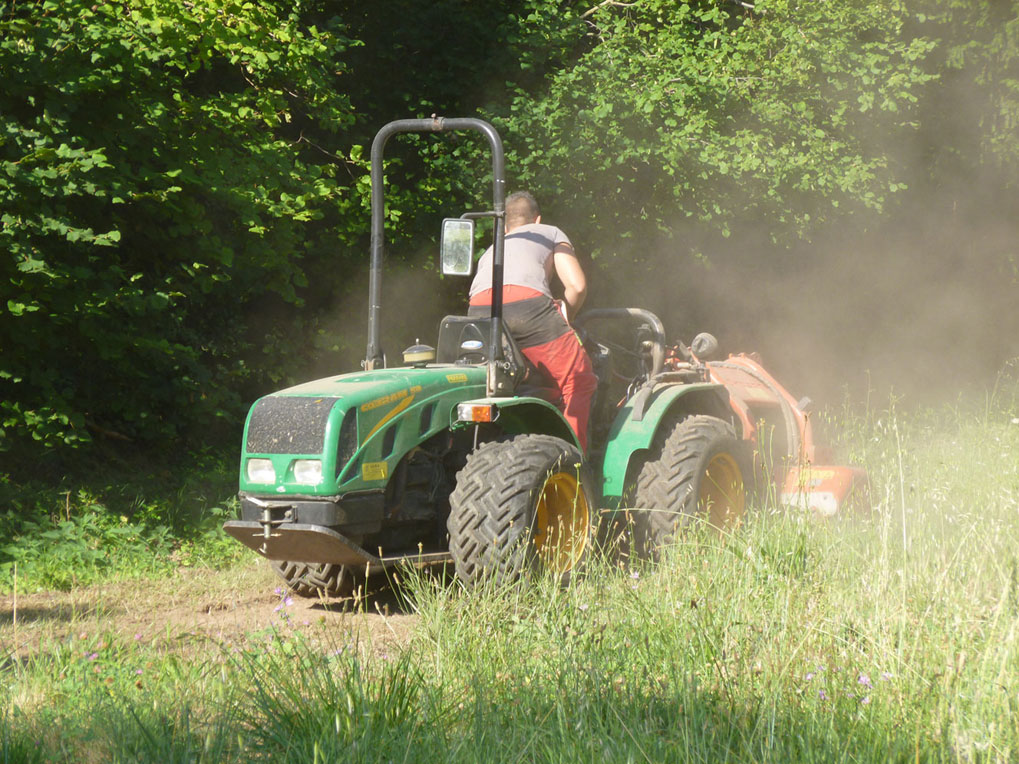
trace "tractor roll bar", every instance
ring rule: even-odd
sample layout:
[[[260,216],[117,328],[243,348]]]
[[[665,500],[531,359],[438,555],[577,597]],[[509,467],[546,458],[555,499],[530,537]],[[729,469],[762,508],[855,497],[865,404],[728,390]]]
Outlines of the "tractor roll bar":
[[[499,135],[490,123],[476,118],[443,118],[434,116],[426,119],[408,119],[392,121],[381,128],[374,138],[371,151],[371,257],[369,291],[368,340],[364,366],[367,371],[383,366],[384,358],[380,342],[381,276],[384,248],[384,181],[383,154],[386,143],[392,135],[403,132],[435,132],[469,130],[477,130],[487,137],[492,150],[494,234],[493,253],[491,349],[489,388],[499,376],[496,370],[503,361],[502,313],[504,262],[505,175],[503,146]],[[489,394],[495,394],[491,388]]]

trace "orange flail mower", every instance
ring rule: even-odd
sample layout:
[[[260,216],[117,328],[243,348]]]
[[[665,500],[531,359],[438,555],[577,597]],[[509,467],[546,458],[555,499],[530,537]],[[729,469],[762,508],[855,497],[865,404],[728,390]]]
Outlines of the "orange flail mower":
[[[815,442],[809,414],[810,400],[806,398],[798,401],[764,368],[756,354],[740,353],[723,360],[706,363],[711,381],[724,386],[728,390],[731,406],[742,425],[743,439],[753,442],[755,457],[754,471],[769,486],[773,486],[779,503],[789,508],[807,510],[819,516],[830,517],[841,511],[869,510],[869,491],[867,473],[861,467],[831,464],[831,450]],[[681,361],[673,354],[669,357],[678,365]]]

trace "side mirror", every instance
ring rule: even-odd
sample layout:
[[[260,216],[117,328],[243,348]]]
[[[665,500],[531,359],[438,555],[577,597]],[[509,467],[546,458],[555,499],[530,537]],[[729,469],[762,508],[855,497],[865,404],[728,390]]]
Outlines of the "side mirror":
[[[471,276],[473,268],[474,221],[457,218],[447,218],[443,220],[440,243],[440,250],[441,270],[444,275]]]

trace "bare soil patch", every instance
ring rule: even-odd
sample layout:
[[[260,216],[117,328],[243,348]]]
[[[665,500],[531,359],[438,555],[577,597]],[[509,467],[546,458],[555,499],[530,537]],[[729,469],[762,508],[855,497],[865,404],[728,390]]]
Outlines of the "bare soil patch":
[[[280,581],[260,559],[225,571],[182,567],[171,576],[158,579],[136,579],[111,582],[66,592],[49,592],[5,597],[0,608],[0,660],[28,659],[55,644],[71,639],[106,638],[121,642],[139,641],[188,656],[219,652],[225,646],[238,646],[258,641],[274,631],[296,631],[317,639],[380,653],[406,644],[417,616],[402,611],[397,597],[385,587],[361,600],[319,600],[290,597],[280,590]]]

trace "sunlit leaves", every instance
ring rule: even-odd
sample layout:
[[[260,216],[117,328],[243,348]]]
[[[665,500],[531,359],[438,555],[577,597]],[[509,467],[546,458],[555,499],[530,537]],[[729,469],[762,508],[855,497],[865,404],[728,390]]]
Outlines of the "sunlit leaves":
[[[0,283],[7,299],[0,307],[0,339],[7,375],[0,379],[0,425],[10,434],[52,444],[83,438],[86,424],[142,441],[169,437],[237,402],[237,357],[244,345],[244,317],[249,301],[273,294],[276,301],[297,301],[296,288],[305,282],[299,258],[317,238],[306,225],[345,203],[333,168],[310,168],[293,124],[337,126],[351,119],[349,104],[332,87],[345,41],[331,30],[307,28],[289,4],[136,0],[129,2],[35,2],[8,4],[0,14],[0,211]]]
[[[724,234],[736,220],[765,220],[775,239],[805,233],[838,206],[841,212],[880,208],[899,179],[887,151],[895,133],[910,129],[909,113],[929,75],[920,66],[932,43],[901,36],[904,10],[883,2],[846,4],[769,0],[748,5],[702,1],[680,3],[652,0],[633,4],[601,4],[582,16],[589,36],[575,63],[548,76],[545,93],[520,92],[505,121],[540,161],[523,161],[525,179],[557,195],[579,220],[596,219],[595,242],[611,241],[622,231],[641,230],[643,237],[676,234],[689,219]],[[561,13],[562,28],[569,29],[578,19],[568,9]]]

